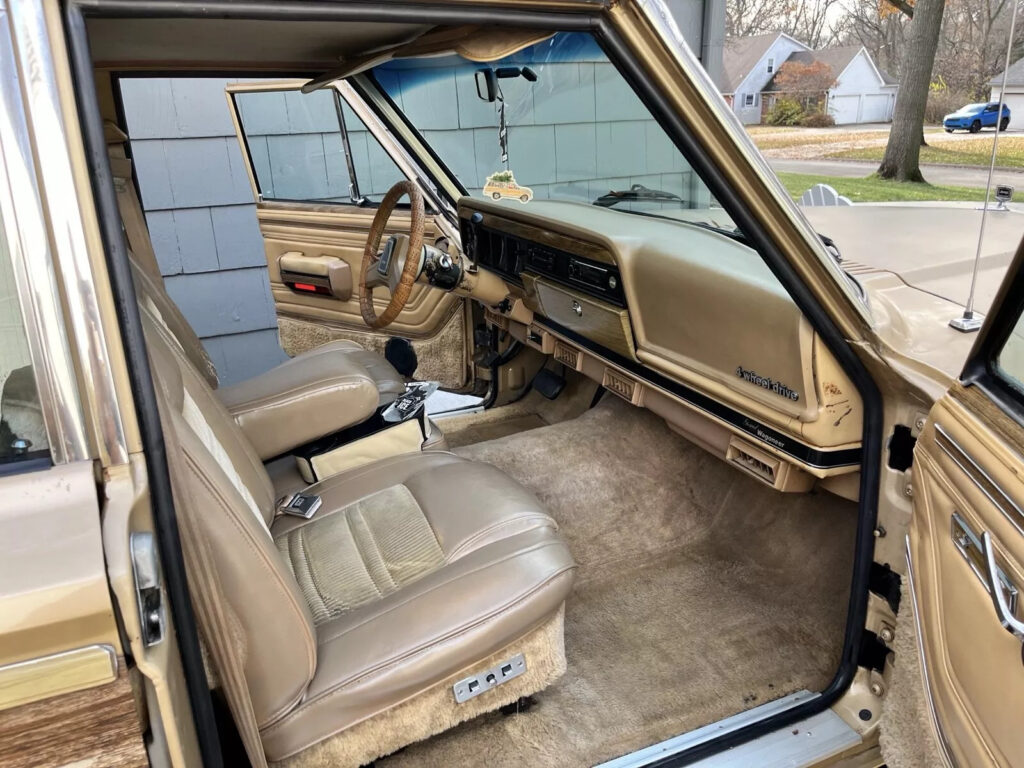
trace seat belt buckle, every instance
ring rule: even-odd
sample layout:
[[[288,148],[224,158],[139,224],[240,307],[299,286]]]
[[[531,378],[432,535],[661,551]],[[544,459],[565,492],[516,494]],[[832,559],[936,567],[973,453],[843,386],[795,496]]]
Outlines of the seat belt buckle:
[[[288,497],[285,497],[278,506],[278,512],[300,517],[308,520],[312,517],[320,507],[322,502],[318,495],[300,493],[296,493]]]

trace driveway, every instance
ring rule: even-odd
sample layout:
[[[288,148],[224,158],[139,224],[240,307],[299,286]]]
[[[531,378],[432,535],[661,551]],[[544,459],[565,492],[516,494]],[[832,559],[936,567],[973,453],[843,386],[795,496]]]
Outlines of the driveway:
[[[863,178],[877,171],[878,164],[874,162],[820,159],[798,160],[768,157],[768,161],[775,172],[784,172],[853,178]],[[933,165],[922,165],[922,173],[929,183],[942,186],[986,187],[988,168]],[[997,169],[993,176],[994,183],[1009,184],[1020,190],[1024,190],[1024,170],[1003,170]]]

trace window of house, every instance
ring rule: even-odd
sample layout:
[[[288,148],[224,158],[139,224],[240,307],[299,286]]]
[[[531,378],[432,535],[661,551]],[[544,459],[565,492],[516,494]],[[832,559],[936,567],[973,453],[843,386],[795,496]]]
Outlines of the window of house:
[[[769,57],[767,63],[767,73],[772,74],[775,70],[775,61],[774,57]]]
[[[363,201],[378,202],[395,183],[407,178],[351,109],[339,100],[332,88],[324,88],[305,95],[298,90],[238,92],[234,96],[261,197],[265,200],[348,203]]]
[[[756,105],[756,94],[748,94],[750,93],[744,95],[744,107],[752,107]]]
[[[49,445],[38,392],[29,354],[29,346],[15,279],[12,261],[5,233],[4,222],[0,219],[0,471],[6,470],[10,464],[48,456]]]

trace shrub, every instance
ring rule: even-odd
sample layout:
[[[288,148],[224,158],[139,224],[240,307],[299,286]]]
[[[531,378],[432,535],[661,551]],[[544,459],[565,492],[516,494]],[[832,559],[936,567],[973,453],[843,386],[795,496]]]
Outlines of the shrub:
[[[768,111],[765,118],[765,122],[770,125],[777,126],[793,126],[799,124],[804,115],[804,111],[800,104],[793,99],[779,98]]]
[[[954,112],[966,104],[983,100],[972,97],[969,93],[951,90],[943,84],[932,84],[927,99],[924,120],[926,124],[941,124],[945,115]]]
[[[835,126],[835,119],[831,114],[821,111],[815,111],[807,114],[802,117],[799,123],[802,127],[820,128],[827,127]]]

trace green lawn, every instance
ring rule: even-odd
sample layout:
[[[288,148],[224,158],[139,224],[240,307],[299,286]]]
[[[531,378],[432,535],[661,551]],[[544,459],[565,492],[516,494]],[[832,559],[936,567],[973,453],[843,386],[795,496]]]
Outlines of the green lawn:
[[[985,193],[984,189],[962,187],[938,186],[927,184],[907,183],[884,180],[872,176],[864,178],[848,178],[789,173],[777,173],[778,176],[794,199],[798,199],[808,189],[818,183],[831,185],[840,194],[848,197],[854,202],[945,201],[983,201]],[[1024,191],[1014,194],[1014,202],[1024,202]]]
[[[920,159],[921,163],[931,163],[987,167],[990,161],[993,136],[991,130],[979,138],[954,141],[944,141],[940,138],[928,137],[929,146],[922,147]],[[1024,137],[1016,136],[1001,136],[998,144],[996,165],[1002,167],[1024,167]],[[834,152],[830,157],[876,161],[881,161],[885,149],[883,145]]]

